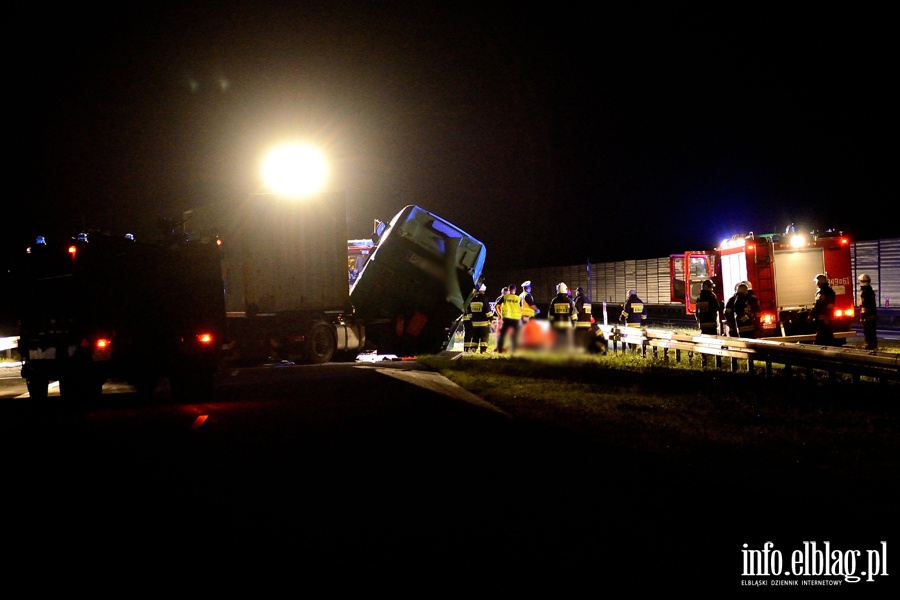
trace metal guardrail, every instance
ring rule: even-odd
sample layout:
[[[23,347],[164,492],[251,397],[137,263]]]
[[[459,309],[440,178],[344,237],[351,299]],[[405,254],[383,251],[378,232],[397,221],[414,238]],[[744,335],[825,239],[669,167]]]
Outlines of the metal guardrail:
[[[811,378],[815,371],[826,372],[829,379],[836,379],[840,373],[848,375],[857,383],[861,377],[869,377],[882,381],[900,381],[900,354],[836,347],[817,346],[810,343],[815,337],[811,335],[793,336],[755,340],[650,329],[609,325],[601,326],[611,350],[615,352],[639,352],[645,356],[649,353],[657,357],[662,352],[664,358],[668,359],[670,350],[674,353],[676,362],[686,358],[690,361],[696,353],[704,363],[711,356],[718,368],[724,368],[723,359],[728,358],[731,371],[741,370],[744,364],[750,373],[757,373],[756,363],[765,364],[765,377],[772,377],[776,365],[789,375],[794,368],[802,368]],[[840,338],[854,337],[855,332],[843,332],[835,335]]]

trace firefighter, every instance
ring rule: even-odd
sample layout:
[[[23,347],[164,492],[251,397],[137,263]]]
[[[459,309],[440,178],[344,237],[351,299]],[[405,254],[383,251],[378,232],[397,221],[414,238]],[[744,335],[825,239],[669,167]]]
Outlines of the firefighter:
[[[556,287],[557,294],[551,301],[548,311],[547,318],[556,335],[556,347],[569,350],[573,347],[573,332],[575,320],[577,317],[576,308],[571,298],[568,294],[569,290],[567,285],[561,281]]]
[[[495,334],[499,335],[502,323],[502,315],[501,311],[503,299],[508,293],[508,286],[504,286],[501,290],[500,295],[495,300],[493,304],[493,312],[492,316],[493,324],[493,330]]]
[[[836,294],[829,284],[826,274],[817,274],[814,280],[817,287],[814,304],[808,318],[814,326],[815,332],[815,344],[829,346],[835,345],[835,339],[832,329],[832,321],[836,299]]]
[[[485,284],[481,284],[469,305],[469,309],[471,313],[472,341],[472,348],[471,352],[486,353],[488,348],[490,333],[491,310],[485,296],[486,288]]]
[[[464,352],[471,352],[475,347],[473,340],[472,318],[471,307],[471,302],[463,315],[464,337],[464,341],[463,348]],[[477,287],[476,292],[477,294]]]
[[[592,319],[591,308],[592,308],[590,299],[586,297],[582,286],[575,287],[574,305],[576,318],[575,323],[575,347],[580,350],[587,349],[590,345]]]
[[[759,337],[759,331],[760,321],[759,323],[760,307],[759,300],[754,291],[751,282],[747,280],[743,282],[747,287],[747,292],[746,301],[748,305],[748,312],[750,315],[754,326],[752,338],[756,338]],[[749,336],[741,336],[744,337],[751,337]]]
[[[754,312],[759,303],[754,303],[749,296],[749,286],[748,282],[744,281],[738,284],[736,293],[729,302],[732,311],[729,323],[728,323],[731,331],[730,335],[734,337],[753,339],[756,337],[756,321],[758,317],[758,313]]]
[[[877,305],[875,293],[871,285],[871,279],[868,274],[864,273],[857,278],[860,286],[860,302],[858,308],[860,322],[862,324],[866,350],[873,350],[877,349],[877,337],[876,333],[877,323]]]
[[[646,323],[647,315],[647,309],[642,300],[637,296],[635,288],[628,291],[628,297],[624,305],[621,316],[626,322],[627,327],[640,327]]]
[[[734,285],[734,293],[726,302],[723,309],[722,320],[723,334],[730,337],[737,337],[737,330],[734,323],[734,307],[738,294],[738,288],[740,284],[739,283]]]
[[[500,308],[502,320],[500,324],[500,329],[497,342],[496,351],[502,354],[505,350],[505,343],[508,337],[510,341],[510,347],[514,352],[517,348],[519,331],[521,323],[521,299],[517,294],[517,286],[511,283],[507,288],[507,293],[502,299],[500,303]]]
[[[718,335],[720,322],[722,316],[721,311],[722,307],[718,300],[714,290],[715,286],[712,280],[707,279],[703,282],[701,291],[696,300],[696,310],[695,314],[701,333],[708,335]]]
[[[522,315],[522,320],[523,324],[527,322],[536,315],[540,313],[540,309],[535,304],[531,291],[531,280],[527,280],[522,283],[522,291],[520,295]]]

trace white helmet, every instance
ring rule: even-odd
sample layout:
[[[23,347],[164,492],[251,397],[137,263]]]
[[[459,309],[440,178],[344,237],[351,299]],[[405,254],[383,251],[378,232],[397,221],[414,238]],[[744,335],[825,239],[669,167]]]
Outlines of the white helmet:
[[[858,280],[860,283],[864,283],[867,284],[871,282],[871,279],[869,275],[865,273],[864,273],[860,275],[859,274]]]
[[[568,288],[566,284],[561,282],[561,283],[557,284],[556,289],[557,293],[563,293],[563,294],[568,292]]]
[[[486,286],[485,284],[481,284],[481,285],[479,288],[479,292],[483,292],[482,293],[486,291]]]

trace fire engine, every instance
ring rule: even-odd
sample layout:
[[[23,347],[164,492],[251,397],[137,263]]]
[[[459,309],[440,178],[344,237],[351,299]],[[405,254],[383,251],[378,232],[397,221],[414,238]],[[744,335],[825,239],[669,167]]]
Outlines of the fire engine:
[[[731,296],[740,282],[746,281],[757,296],[761,308],[757,330],[758,337],[776,337],[812,334],[813,330],[807,318],[814,303],[816,290],[815,281],[816,274],[825,274],[836,295],[832,325],[835,332],[849,332],[854,318],[854,292],[850,240],[845,234],[832,230],[799,235],[791,225],[784,234],[739,234],[725,240],[712,251],[691,251],[671,256],[671,301],[684,303],[687,314],[693,314],[696,308],[694,303],[704,279],[712,279],[723,303]]]

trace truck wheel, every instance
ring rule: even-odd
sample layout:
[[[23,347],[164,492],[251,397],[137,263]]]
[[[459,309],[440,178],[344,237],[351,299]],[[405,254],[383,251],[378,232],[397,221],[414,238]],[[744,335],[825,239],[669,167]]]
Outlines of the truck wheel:
[[[308,359],[315,364],[323,364],[329,362],[332,358],[334,354],[336,345],[334,334],[330,326],[322,321],[313,325],[310,335]]]
[[[27,382],[27,387],[30,398],[40,401],[46,400],[48,397],[48,391],[49,381],[45,379],[29,379]]]

